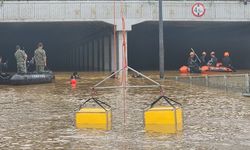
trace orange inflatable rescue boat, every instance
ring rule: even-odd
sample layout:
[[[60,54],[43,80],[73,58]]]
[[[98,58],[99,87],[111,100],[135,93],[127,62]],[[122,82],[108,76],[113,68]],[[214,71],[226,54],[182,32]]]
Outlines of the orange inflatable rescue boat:
[[[207,72],[232,72],[234,71],[230,68],[225,67],[221,66],[215,66],[217,67],[209,66],[203,66],[202,65],[201,70],[202,73]],[[187,66],[182,66],[182,68],[181,66],[179,70],[180,72],[181,73],[189,73],[190,71],[189,67]]]

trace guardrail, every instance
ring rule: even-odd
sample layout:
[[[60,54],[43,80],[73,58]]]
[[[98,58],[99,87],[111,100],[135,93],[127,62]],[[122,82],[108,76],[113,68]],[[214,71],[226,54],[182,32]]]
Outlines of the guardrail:
[[[245,93],[250,93],[250,75],[248,74],[231,74],[229,75],[211,75],[193,76],[189,76],[191,75],[185,76],[167,76],[166,79],[169,80],[174,80],[187,83],[204,86],[215,88],[217,88],[234,91]]]

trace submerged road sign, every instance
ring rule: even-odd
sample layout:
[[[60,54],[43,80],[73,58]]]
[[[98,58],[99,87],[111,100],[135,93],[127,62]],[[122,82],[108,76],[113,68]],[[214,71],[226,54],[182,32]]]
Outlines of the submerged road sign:
[[[206,9],[203,3],[199,2],[196,2],[192,7],[192,14],[197,17],[201,17],[205,14],[206,10]]]

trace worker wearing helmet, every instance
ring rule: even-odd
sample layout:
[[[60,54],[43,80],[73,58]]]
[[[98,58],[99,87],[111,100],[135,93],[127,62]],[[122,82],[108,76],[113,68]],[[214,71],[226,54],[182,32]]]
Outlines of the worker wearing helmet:
[[[198,62],[195,56],[195,53],[194,52],[190,52],[190,55],[188,59],[188,63],[187,63],[190,70],[190,73],[200,73],[201,72],[199,66]]]
[[[206,66],[207,64],[207,59],[206,55],[207,55],[205,51],[203,51],[201,57],[200,58],[201,62],[201,66]]]
[[[215,55],[215,53],[213,50],[210,54],[210,58],[211,57],[207,64],[209,66],[214,66],[215,67],[218,61],[218,60]]]
[[[228,56],[230,55],[229,52],[224,52],[224,57],[222,59],[222,64],[225,68],[226,67],[230,68],[235,71],[234,67],[233,69],[231,58]]]

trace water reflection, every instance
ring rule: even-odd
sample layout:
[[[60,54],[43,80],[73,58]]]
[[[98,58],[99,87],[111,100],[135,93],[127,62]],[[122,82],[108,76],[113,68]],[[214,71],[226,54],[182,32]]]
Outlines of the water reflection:
[[[101,80],[110,73],[88,73],[80,73],[82,79],[78,81],[75,89],[72,89],[70,82],[70,73],[57,73],[55,83],[38,85],[22,86],[0,86],[0,149],[189,149],[193,148],[198,149],[249,149],[250,145],[249,141],[250,137],[250,103],[249,98],[241,97],[239,93],[232,93],[193,85],[185,84],[174,81],[160,81],[166,88],[166,93],[169,97],[174,99],[183,104],[184,124],[184,130],[182,134],[172,135],[150,134],[144,131],[143,117],[144,109],[159,96],[159,89],[128,89],[125,102],[123,93],[121,89],[105,90],[98,91],[97,96],[112,106],[112,130],[108,131],[94,130],[80,130],[75,128],[74,121],[76,112],[82,99],[87,100],[90,96],[90,91],[89,87]],[[152,78],[158,78],[157,72],[148,72]],[[135,80],[131,82],[140,84],[143,79]],[[114,84],[111,80],[107,84]]]

